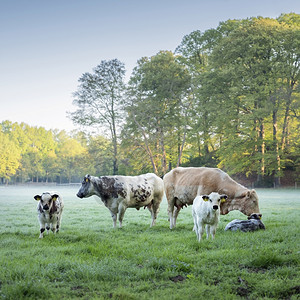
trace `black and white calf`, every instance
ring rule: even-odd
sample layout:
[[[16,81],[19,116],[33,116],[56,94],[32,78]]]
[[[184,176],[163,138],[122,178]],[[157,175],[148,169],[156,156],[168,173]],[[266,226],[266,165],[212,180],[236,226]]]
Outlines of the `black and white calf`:
[[[96,177],[88,175],[85,176],[81,186],[77,194],[78,198],[86,198],[94,195],[98,196],[109,210],[110,210],[113,221],[113,227],[116,227],[117,214],[119,221],[119,227],[122,227],[122,223],[125,212],[127,208],[135,208],[138,210],[142,207],[146,208],[147,207],[151,213],[152,219],[151,226],[155,225],[156,218],[159,211],[160,204],[163,198],[164,190],[163,180],[159,177],[152,173],[136,176],[108,176]]]
[[[38,195],[34,196],[35,201],[39,201],[37,207],[38,217],[40,225],[40,234],[39,238],[43,238],[43,234],[46,228],[48,233],[50,228],[54,234],[55,233],[58,232],[60,228],[61,219],[64,206],[62,198],[58,193],[52,192],[45,192],[41,194],[43,195]]]
[[[241,230],[239,231],[246,232],[253,231],[261,229],[265,229],[265,227],[261,220],[262,214],[252,213],[248,218],[248,220],[240,220],[236,219],[227,224],[225,228],[225,231],[229,230],[234,231]]]

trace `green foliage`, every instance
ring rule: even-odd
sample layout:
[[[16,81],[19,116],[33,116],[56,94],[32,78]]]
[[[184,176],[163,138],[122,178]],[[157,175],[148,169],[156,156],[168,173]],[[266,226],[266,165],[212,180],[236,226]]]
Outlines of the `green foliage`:
[[[69,114],[74,123],[90,128],[90,127],[99,129],[100,125],[104,133],[108,134],[113,150],[113,174],[118,174],[118,161],[119,157],[118,150],[118,133],[120,126],[122,114],[121,105],[125,88],[124,80],[125,72],[125,65],[116,59],[108,61],[102,61],[99,65],[94,68],[93,73],[84,73],[79,80],[79,85],[77,90],[74,94],[74,99],[73,104],[77,106],[77,110]]]
[[[5,121],[0,124],[0,148],[1,152],[0,157],[0,177],[7,181],[20,182],[26,182],[31,181],[57,182],[61,183],[70,182],[80,182],[84,174],[91,173],[99,175],[111,174],[113,169],[112,163],[111,144],[107,139],[101,136],[87,136],[81,132],[77,133],[72,136],[64,131],[48,131],[41,127],[32,127],[23,123],[19,124]]]
[[[134,149],[134,161],[140,156],[139,164],[145,167],[158,174],[164,174],[167,170],[167,160],[172,156],[179,159],[178,143],[182,144],[182,138],[185,133],[188,120],[188,109],[192,100],[190,97],[190,81],[191,77],[186,68],[178,62],[176,57],[171,51],[162,51],[150,58],[143,58],[138,61],[138,65],[134,70],[129,82],[128,93],[128,100],[126,109],[127,115],[126,123],[122,132],[122,138],[124,146],[129,148]],[[144,166],[145,158],[149,161],[148,166]],[[175,150],[172,143],[176,143]],[[174,141],[175,136],[178,140]]]
[[[84,73],[79,79],[79,86],[74,95],[75,111],[69,114],[74,123],[85,126],[87,133],[75,132],[70,135],[65,133],[5,121],[1,123],[0,176],[3,182],[11,179],[15,181],[53,181],[66,182],[77,181],[85,174],[108,175],[112,174],[135,175],[148,172],[154,172],[161,176],[175,166],[203,166],[220,167],[232,174],[243,174],[257,178],[256,186],[279,184],[287,169],[293,171],[293,184],[299,180],[299,140],[300,90],[299,85],[300,29],[299,14],[283,14],[276,19],[261,17],[221,22],[217,28],[202,32],[197,30],[185,35],[174,53],[170,51],[161,51],[155,55],[141,58],[134,69],[126,86],[124,82],[125,66],[118,60],[103,61],[90,73]],[[101,131],[102,136],[91,132],[95,127]]]
[[[167,202],[163,201],[156,226],[150,228],[150,213],[146,210],[127,209],[125,216],[123,229],[113,229],[111,216],[104,204],[99,204],[93,198],[81,199],[75,198],[78,187],[57,187],[58,192],[62,194],[65,204],[61,230],[56,236],[51,233],[40,240],[38,221],[36,215],[36,203],[33,198],[36,193],[40,193],[40,187],[25,187],[20,188],[10,187],[0,190],[0,198],[7,201],[0,201],[0,289],[1,299],[55,299],[59,294],[61,298],[109,299],[182,299],[199,298],[226,299],[255,298],[282,299],[286,298],[295,299],[299,296],[299,255],[298,251],[299,237],[297,230],[299,226],[299,194],[297,190],[257,190],[260,201],[260,207],[266,229],[250,233],[224,231],[225,225],[234,218],[247,219],[240,212],[234,211],[221,217],[215,240],[204,240],[199,243],[192,229],[193,225],[191,207],[184,209],[179,216],[176,230],[170,230],[167,213]]]
[[[7,179],[16,173],[16,171],[20,164],[21,154],[19,149],[16,145],[10,138],[10,137],[0,131],[0,177],[3,177]]]

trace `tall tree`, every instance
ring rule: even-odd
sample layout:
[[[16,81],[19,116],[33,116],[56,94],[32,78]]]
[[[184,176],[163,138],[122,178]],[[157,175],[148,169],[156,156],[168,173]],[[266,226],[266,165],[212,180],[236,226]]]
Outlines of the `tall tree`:
[[[134,70],[129,82],[129,87],[127,109],[128,115],[124,132],[124,137],[135,141],[135,145],[147,153],[152,166],[153,172],[163,174],[167,172],[168,166],[168,161],[172,161],[172,155],[176,165],[182,154],[187,127],[187,113],[192,99],[189,96],[190,90],[190,76],[186,68],[178,62],[176,57],[171,51],[162,51],[150,58],[143,58],[138,61],[138,65]],[[172,144],[173,142],[176,146],[176,153]]]
[[[102,61],[98,66],[93,69],[93,73],[85,73],[80,77],[78,89],[74,94],[74,99],[73,104],[79,108],[74,112],[70,113],[71,118],[74,123],[85,126],[91,126],[109,132],[109,137],[112,143],[113,151],[113,174],[118,174],[118,133],[122,119],[121,118],[121,103],[123,99],[123,94],[125,86],[124,82],[125,70],[125,65],[116,59],[106,61]]]
[[[290,115],[290,103],[295,95],[299,77],[299,33],[299,29],[289,27],[284,24],[280,24],[277,20],[260,18],[254,18],[243,23],[220,41],[215,47],[211,57],[211,71],[215,78],[224,78],[220,81],[224,89],[224,94],[217,99],[225,108],[227,102],[232,104],[227,106],[229,111],[233,111],[227,117],[221,126],[226,134],[224,141],[219,153],[223,164],[234,168],[235,172],[244,170],[248,172],[255,171],[259,176],[270,175],[280,176],[282,152],[280,151],[278,133],[278,118],[283,115],[285,109],[287,116],[282,124],[285,129],[286,120]],[[233,153],[237,153],[235,161]],[[272,124],[273,131],[269,129]],[[234,117],[234,110],[237,115]]]

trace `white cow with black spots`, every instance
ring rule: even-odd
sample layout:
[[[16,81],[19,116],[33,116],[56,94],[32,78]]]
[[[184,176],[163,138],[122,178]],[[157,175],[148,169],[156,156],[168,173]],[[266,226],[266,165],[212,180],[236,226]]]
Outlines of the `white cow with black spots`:
[[[248,232],[257,230],[261,229],[265,230],[265,226],[261,220],[262,216],[262,214],[258,214],[254,213],[248,217],[248,220],[240,220],[236,219],[227,224],[225,228],[225,231],[229,230],[233,231],[237,231]]]
[[[227,198],[227,195],[221,195],[215,192],[210,193],[212,194],[206,195],[199,195],[194,199],[192,209],[192,213],[194,221],[194,229],[196,233],[198,241],[200,242],[203,234],[205,225],[206,225],[206,236],[208,240],[210,234],[214,240],[214,238],[219,221],[220,213],[220,206],[221,202],[225,202]]]
[[[36,201],[39,201],[37,207],[38,217],[40,225],[40,234],[39,238],[43,238],[44,232],[46,228],[48,234],[50,228],[54,234],[59,231],[60,227],[62,214],[64,206],[62,198],[58,193],[52,192],[45,192],[40,195],[33,196]]]
[[[108,176],[96,177],[88,175],[85,176],[81,186],[77,194],[78,198],[86,198],[94,195],[98,196],[109,210],[110,210],[113,221],[113,227],[116,228],[117,215],[119,220],[119,226],[121,229],[124,215],[127,208],[135,208],[138,210],[142,207],[146,208],[147,207],[151,213],[152,219],[151,226],[155,225],[156,220],[159,209],[164,193],[164,189],[163,180],[159,177],[152,173],[135,176]]]

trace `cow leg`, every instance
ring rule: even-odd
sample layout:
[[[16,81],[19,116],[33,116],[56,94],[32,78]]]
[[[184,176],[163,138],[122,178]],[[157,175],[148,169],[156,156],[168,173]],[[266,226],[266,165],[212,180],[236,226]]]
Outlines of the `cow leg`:
[[[210,232],[212,239],[214,239],[216,231],[216,227],[217,226],[214,225],[210,226]]]
[[[48,223],[44,225],[46,225],[47,234],[49,234],[50,226]]]
[[[57,219],[56,222],[54,220],[52,224],[51,222],[51,229],[54,234],[56,233],[57,223]]]
[[[206,227],[206,238],[209,239],[210,232],[211,228],[211,226],[207,224]]]
[[[115,212],[110,211],[111,213],[112,218],[113,222],[113,228],[116,228],[117,214],[113,213]]]
[[[39,238],[43,238],[43,235],[45,230],[45,226],[43,225],[41,225],[40,228],[40,233]]]
[[[195,212],[193,210],[192,213],[194,223],[193,230],[191,231],[195,231],[197,235],[197,217]]]
[[[151,227],[155,225],[156,216],[154,214],[154,209],[152,201],[148,206],[147,204],[147,209],[150,211],[152,219],[150,226]]]
[[[175,227],[174,224],[173,213],[174,215],[174,207],[175,199],[170,199],[172,200],[168,201],[168,212],[170,224],[170,229],[173,229]]]
[[[62,207],[61,209],[58,216],[57,224],[56,228],[56,232],[58,232],[60,228],[62,215],[62,209],[63,211]]]
[[[45,222],[44,222],[42,217],[39,215],[38,218],[40,226],[40,233],[39,238],[43,238],[44,233],[45,229]]]
[[[119,218],[118,216],[119,222],[119,228],[122,228],[122,223],[126,208],[122,203],[120,203],[118,209]]]
[[[159,200],[154,199],[150,205],[151,205],[149,209],[149,205],[148,208],[151,213],[152,219],[152,221],[150,227],[154,226],[156,223],[157,216],[159,212],[159,205],[161,201],[160,202],[160,198]]]
[[[197,238],[198,242],[199,240],[199,234],[198,230],[197,217],[194,213],[193,211],[193,216],[194,224],[193,231],[195,231]]]
[[[173,220],[173,227],[176,227],[176,223],[178,215],[181,209],[180,207],[174,207]]]
[[[57,234],[59,232],[60,224],[61,215],[60,214],[57,218],[56,230]]]
[[[204,224],[200,223],[201,224],[197,224],[197,228],[198,226],[196,233],[197,231],[197,237],[199,242],[201,241],[204,231]]]

